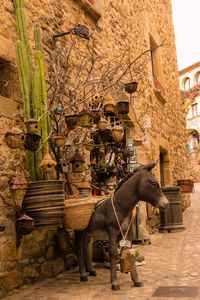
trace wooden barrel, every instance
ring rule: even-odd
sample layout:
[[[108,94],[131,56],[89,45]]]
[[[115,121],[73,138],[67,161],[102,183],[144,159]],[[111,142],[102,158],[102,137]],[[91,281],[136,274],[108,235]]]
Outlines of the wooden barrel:
[[[65,213],[65,181],[55,180],[47,180],[45,181],[40,181],[29,183],[27,191],[23,201],[23,211],[28,215],[34,219],[34,225],[39,226],[51,228],[57,228],[62,222],[63,217]]]

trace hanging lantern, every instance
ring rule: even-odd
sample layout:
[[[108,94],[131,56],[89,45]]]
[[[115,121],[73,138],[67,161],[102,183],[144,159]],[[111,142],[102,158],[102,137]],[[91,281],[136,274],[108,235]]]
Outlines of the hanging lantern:
[[[61,147],[64,146],[65,142],[65,136],[61,134],[58,134],[54,136],[54,140],[57,147]]]
[[[92,112],[91,111],[87,109],[83,109],[79,114],[79,118],[77,124],[78,126],[85,127],[92,127],[94,123],[93,116]]]
[[[78,187],[79,192],[80,196],[87,197],[91,196],[90,195],[90,192],[92,188],[91,187],[87,182],[83,182],[79,184]]]
[[[58,164],[53,160],[52,159],[49,153],[46,153],[44,156],[43,160],[42,161],[39,166],[41,167],[43,172],[45,173],[49,173],[53,172],[55,167]]]
[[[27,182],[23,179],[18,176],[16,177],[11,179],[9,182],[10,189],[12,193],[13,197],[13,199],[15,203],[17,209],[21,209],[23,200],[26,193],[28,187]]]
[[[99,130],[101,131],[105,131],[107,127],[107,120],[104,118],[102,116],[97,125]]]
[[[31,120],[27,120],[25,123],[26,127],[28,133],[33,134],[38,134],[39,126],[39,121],[35,119],[29,119]]]
[[[129,102],[127,101],[121,101],[117,102],[118,113],[121,114],[128,114],[129,112]]]
[[[133,82],[125,84],[125,91],[130,94],[134,93],[136,91],[138,83],[136,82]]]
[[[37,134],[33,134],[27,133],[25,135],[25,139],[24,148],[27,150],[33,151],[37,151],[38,150],[41,138],[41,136]]]
[[[72,171],[76,173],[82,173],[84,170],[84,160],[80,154],[81,153],[76,152],[74,156],[73,156],[71,160],[72,164]]]
[[[107,95],[104,99],[103,105],[104,109],[106,112],[110,112],[114,113],[115,103],[115,102],[110,95]]]
[[[5,138],[4,139],[7,144],[9,148],[14,149],[21,148],[19,147],[23,146],[25,138],[24,135],[23,131],[18,128],[13,128],[13,129],[9,131],[5,134]]]
[[[124,135],[124,131],[123,127],[119,125],[115,125],[115,126],[111,128],[111,135],[114,141],[118,142],[122,141]]]
[[[120,269],[122,273],[125,273],[132,272],[133,268],[132,260],[132,256],[129,248],[127,247],[122,247],[120,255]]]
[[[103,98],[100,94],[95,94],[94,96],[93,94],[92,101],[93,103],[97,104],[101,102],[102,102]]]
[[[94,140],[92,139],[87,139],[84,145],[86,150],[91,151],[94,149]]]
[[[30,234],[33,230],[34,224],[34,219],[33,219],[30,217],[24,214],[24,215],[17,219],[16,220],[16,229],[17,233],[24,235]]]
[[[79,118],[78,114],[67,114],[69,115],[65,115],[65,123],[68,130],[72,130],[76,127],[77,123],[77,122]]]

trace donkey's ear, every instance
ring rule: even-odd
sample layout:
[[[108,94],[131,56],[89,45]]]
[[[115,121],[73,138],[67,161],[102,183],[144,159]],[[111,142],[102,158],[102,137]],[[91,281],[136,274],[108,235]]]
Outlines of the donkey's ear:
[[[145,166],[145,170],[146,169],[149,171],[151,171],[156,165],[159,161],[159,159],[157,159],[157,160]]]

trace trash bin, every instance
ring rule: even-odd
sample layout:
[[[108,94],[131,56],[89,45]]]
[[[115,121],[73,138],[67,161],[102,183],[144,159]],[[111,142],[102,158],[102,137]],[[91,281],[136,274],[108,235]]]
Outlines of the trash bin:
[[[160,218],[161,224],[159,228],[159,231],[163,232],[168,231],[166,232],[185,230],[186,226],[183,225],[183,221],[182,204],[181,200],[180,187],[178,186],[166,186],[168,187],[163,187],[162,190],[169,202],[168,210],[164,210],[160,209]]]

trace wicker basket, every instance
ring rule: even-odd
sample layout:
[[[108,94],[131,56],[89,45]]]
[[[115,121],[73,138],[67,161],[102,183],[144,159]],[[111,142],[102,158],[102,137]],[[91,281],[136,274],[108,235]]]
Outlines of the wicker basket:
[[[115,126],[111,128],[111,135],[114,141],[118,142],[123,140],[124,132],[123,127],[118,125],[115,125]]]
[[[80,231],[85,229],[88,225],[93,211],[95,206],[96,202],[84,200],[85,201],[77,202],[69,201],[69,203],[66,202],[65,216],[64,217],[63,222],[65,229],[71,229]]]

